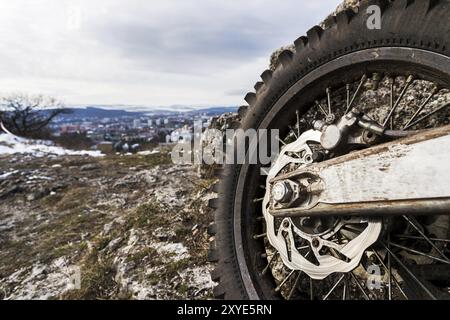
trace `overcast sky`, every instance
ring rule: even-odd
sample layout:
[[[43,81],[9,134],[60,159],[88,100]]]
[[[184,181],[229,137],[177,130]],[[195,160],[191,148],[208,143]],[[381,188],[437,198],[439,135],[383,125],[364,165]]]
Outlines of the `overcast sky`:
[[[245,92],[251,90],[262,71],[268,67],[269,56],[274,49],[292,42],[335,9],[340,0],[168,0],[164,1],[146,0],[0,0],[0,93],[18,92],[41,93],[55,96],[70,105],[87,104],[118,104],[156,106],[185,105],[205,106],[210,105],[242,105]]]

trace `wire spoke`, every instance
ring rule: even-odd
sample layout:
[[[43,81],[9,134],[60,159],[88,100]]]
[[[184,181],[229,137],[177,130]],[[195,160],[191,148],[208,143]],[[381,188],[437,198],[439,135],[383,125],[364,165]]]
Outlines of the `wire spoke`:
[[[253,239],[257,240],[258,239],[260,239],[266,237],[266,233],[261,234],[255,235],[254,234]]]
[[[343,293],[342,300],[346,300],[347,298],[347,287],[348,285],[347,276],[345,273],[344,277],[345,276],[344,280]]]
[[[295,138],[296,139],[298,139],[299,136],[297,135],[295,130],[292,126],[288,126]]]
[[[290,300],[292,297],[293,293],[294,293],[296,288],[297,288],[299,281],[303,272],[302,271],[298,271],[298,273],[293,285],[287,297],[287,300]]]
[[[394,92],[395,86],[395,78],[392,78],[392,81],[390,83],[390,109],[391,111],[394,107],[395,91]],[[391,119],[391,130],[393,126],[392,119],[391,117]]]
[[[328,115],[327,113],[321,104],[316,100],[315,103],[316,105],[319,109],[324,115],[326,118]]]
[[[418,236],[404,235],[394,235],[394,237],[399,238],[409,239],[420,240],[426,240],[423,238]],[[443,242],[450,243],[450,240],[448,239],[434,238],[430,238],[429,236],[429,240],[437,242]]]
[[[362,77],[357,89],[352,98],[350,102],[348,103],[347,108],[345,114],[347,114],[351,109],[354,102],[359,95],[361,90],[363,87],[368,78],[366,74],[365,73]]]
[[[326,89],[327,98],[328,110],[328,114],[330,115],[332,114],[331,105],[331,89],[329,88]]]
[[[393,106],[392,106],[388,115],[383,124],[383,127],[386,127],[398,106],[406,93],[407,90],[413,81],[414,79],[412,75],[410,75],[406,80],[405,86],[404,87],[400,95]]]
[[[404,297],[408,300],[407,296],[396,279],[396,278],[392,276],[391,259],[390,253],[388,251],[388,265],[386,266],[381,257],[375,250],[374,253],[377,258],[383,267],[388,273],[389,277],[388,288],[388,296],[389,300],[392,300],[392,285],[391,281],[393,280],[397,287]]]
[[[298,273],[298,275],[294,283],[294,284],[289,293],[287,300],[291,300],[290,299],[292,296],[295,289],[298,285],[298,281],[299,281],[301,276],[303,273],[303,271],[299,270]],[[308,246],[300,247],[297,249],[309,248],[309,244]],[[309,251],[305,254],[305,258],[312,252],[310,251]]]
[[[277,140],[284,146],[287,146],[287,144],[282,140],[278,137],[277,136]]]
[[[350,98],[350,88],[351,88],[350,84],[346,84],[346,110],[349,110]]]
[[[425,239],[444,259],[445,260],[449,262],[449,260],[441,250],[426,236],[416,223],[415,219],[413,217],[409,217],[405,215],[403,215],[404,219]]]
[[[278,250],[271,258],[267,265],[263,270],[261,273],[261,275],[265,275],[269,269],[272,264],[276,259],[279,255],[279,254]]]
[[[431,116],[450,106],[450,103],[447,104],[431,112],[424,116],[412,123],[405,127],[404,130],[406,130],[416,125],[424,120],[425,120]]]
[[[415,254],[427,257],[429,258],[443,263],[450,264],[450,262],[440,258],[436,257],[433,256],[426,253],[421,252],[414,249],[409,248],[392,242],[389,242],[390,245],[394,247],[396,247],[403,250],[408,251]]]
[[[295,272],[297,270],[292,270],[284,279],[275,289],[275,292],[279,292],[284,285],[290,278]]]
[[[425,107],[431,100],[436,93],[438,92],[438,88],[434,86],[433,90],[429,96],[418,109],[407,123],[406,125],[405,125],[403,130],[406,130],[408,127],[417,117],[422,111]]]
[[[301,134],[300,129],[300,117],[299,112],[300,111],[296,110],[297,126],[297,135],[299,138]]]
[[[388,275],[388,299],[391,300],[392,300],[392,271],[391,256],[389,252],[388,253],[388,265],[387,269]],[[380,258],[376,252],[375,252],[381,264],[382,263],[384,266],[384,263],[381,258],[381,256]],[[400,285],[398,284],[397,283],[398,288],[403,294],[403,290],[402,290]],[[406,298],[406,295],[405,296]]]
[[[399,257],[398,257],[383,243],[384,248],[389,252],[394,259],[412,278],[426,293],[431,299],[436,300],[438,299],[434,296],[434,295],[414,274],[408,267],[404,264],[403,263]]]
[[[354,274],[355,273],[351,272],[349,273],[352,278],[355,282],[357,286],[360,290],[364,296],[366,300],[370,300],[369,296],[365,291],[361,284],[360,284],[358,280]]]
[[[343,274],[333,286],[325,296],[324,296],[323,300],[327,300],[328,298],[334,291],[342,281],[345,277],[345,274]]]

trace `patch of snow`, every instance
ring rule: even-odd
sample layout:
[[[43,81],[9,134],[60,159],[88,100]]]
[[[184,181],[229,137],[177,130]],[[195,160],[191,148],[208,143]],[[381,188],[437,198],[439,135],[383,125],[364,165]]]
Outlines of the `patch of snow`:
[[[15,154],[29,154],[35,157],[42,157],[50,155],[54,155],[58,156],[65,155],[78,155],[80,156],[85,155],[95,157],[100,157],[104,155],[99,151],[77,151],[71,150],[56,146],[50,141],[36,140],[32,140],[19,137],[9,134],[0,134],[0,154],[6,154],[10,155]]]
[[[179,188],[175,186],[175,187],[169,184],[168,184],[163,188],[161,188],[156,191],[155,190],[154,196],[156,200],[160,203],[165,205],[167,207],[178,207],[182,206],[186,202],[185,201],[184,197],[179,195],[178,192],[179,192]]]
[[[194,287],[198,290],[194,295],[198,294],[200,291],[213,289],[216,284],[212,281],[210,273],[212,271],[206,267],[196,267],[194,268],[185,270],[180,273],[181,277],[187,281],[190,286]]]
[[[28,176],[27,179],[30,180],[43,180],[52,181],[53,179],[49,177],[36,175],[31,175],[33,176]]]
[[[149,155],[158,154],[161,152],[158,150],[146,150],[148,151],[143,151],[136,153],[139,155],[145,155],[143,156]]]
[[[14,171],[7,172],[0,175],[0,180],[3,180],[19,172],[18,170],[14,170]]]
[[[68,261],[64,256],[55,260],[48,265],[46,265],[39,263],[30,268],[23,268],[10,275],[8,278],[2,279],[1,284],[12,286],[5,300],[46,300],[57,296],[69,290],[73,289],[74,276],[79,278],[79,268],[68,264]],[[18,283],[22,284],[19,287],[14,285]]]
[[[167,254],[171,256],[171,260],[177,261],[191,257],[189,256],[188,249],[181,243],[171,243],[159,242],[151,245],[156,249],[159,254],[163,254],[167,255]]]

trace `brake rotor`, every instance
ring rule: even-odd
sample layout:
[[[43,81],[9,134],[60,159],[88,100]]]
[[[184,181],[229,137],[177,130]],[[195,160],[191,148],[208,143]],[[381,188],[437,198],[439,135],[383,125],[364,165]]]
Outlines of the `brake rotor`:
[[[266,182],[266,191],[263,203],[263,213],[267,226],[267,237],[269,242],[280,255],[283,262],[289,269],[302,271],[313,279],[321,280],[334,273],[343,273],[350,272],[358,266],[364,253],[378,238],[382,229],[381,219],[373,218],[362,218],[354,217],[345,219],[332,217],[308,218],[274,218],[269,212],[269,207],[274,199],[282,200],[286,193],[290,191],[288,187],[269,183],[272,179],[294,167],[298,168],[307,166],[312,163],[313,153],[308,143],[320,144],[321,131],[309,130],[304,133],[294,142],[285,146],[269,172]],[[359,231],[350,235],[347,239],[337,239],[337,233],[348,224]],[[301,159],[292,155],[302,155]],[[309,247],[310,250],[304,251],[304,247]],[[307,244],[300,247],[299,243]],[[309,256],[312,251],[313,257]]]

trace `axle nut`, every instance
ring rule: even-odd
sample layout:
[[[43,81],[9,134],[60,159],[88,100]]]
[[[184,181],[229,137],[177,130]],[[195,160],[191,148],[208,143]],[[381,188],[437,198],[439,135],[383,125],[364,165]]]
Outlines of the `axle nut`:
[[[292,196],[292,189],[289,183],[283,182],[279,182],[275,183],[272,189],[272,194],[274,201],[281,203],[284,203],[289,202]]]

